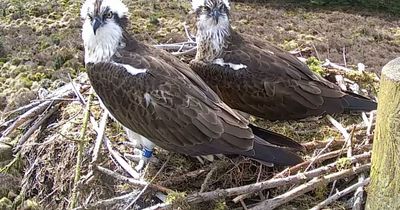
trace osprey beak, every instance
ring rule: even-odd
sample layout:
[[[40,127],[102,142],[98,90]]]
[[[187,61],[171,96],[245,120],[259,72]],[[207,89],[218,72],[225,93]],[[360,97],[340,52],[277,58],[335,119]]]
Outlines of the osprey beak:
[[[213,17],[215,22],[216,22],[217,25],[219,21],[219,19],[220,15],[221,17],[221,13],[218,9],[214,9],[212,12],[212,17]]]
[[[96,32],[97,30],[103,23],[101,19],[101,18],[96,16],[93,21],[92,24],[94,34],[96,35]]]

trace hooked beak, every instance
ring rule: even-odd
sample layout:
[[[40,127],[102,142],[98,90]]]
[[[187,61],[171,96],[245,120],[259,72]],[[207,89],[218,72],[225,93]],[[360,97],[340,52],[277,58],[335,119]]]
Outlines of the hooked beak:
[[[96,32],[99,27],[103,24],[103,22],[100,17],[95,17],[93,20],[92,25],[94,34],[96,35]]]
[[[219,21],[219,19],[220,15],[221,17],[221,13],[218,9],[214,9],[212,12],[212,16],[214,20],[216,23],[217,25]]]

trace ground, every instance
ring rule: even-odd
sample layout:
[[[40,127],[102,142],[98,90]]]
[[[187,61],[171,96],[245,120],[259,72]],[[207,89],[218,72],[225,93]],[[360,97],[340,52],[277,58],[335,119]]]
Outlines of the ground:
[[[348,7],[317,6],[307,3],[294,3],[272,0],[274,1],[251,1],[233,2],[232,21],[235,30],[255,35],[273,43],[289,51],[300,51],[297,55],[307,58],[314,56],[323,63],[326,59],[343,66],[356,67],[359,62],[365,64],[367,71],[378,74],[384,64],[400,54],[400,17],[383,11],[372,11],[367,9]],[[81,1],[77,0],[52,1],[48,0],[2,0],[0,4],[0,115],[24,105],[37,98],[40,93],[53,90],[69,82],[68,73],[73,79],[85,71],[83,63],[83,46],[80,36],[81,23],[79,13]],[[183,27],[185,20],[194,32],[194,17],[190,12],[188,1],[168,0],[155,1],[138,0],[126,1],[129,7],[131,24],[129,29],[137,38],[151,44],[170,43],[187,40]],[[33,181],[31,187],[26,195],[40,203],[43,207],[56,208],[66,208],[67,202],[62,198],[69,195],[72,181],[75,152],[74,142],[66,140],[63,136],[58,136],[55,143],[45,147],[33,148],[31,152],[24,151],[29,160],[33,152],[46,155],[41,156],[42,164],[35,173],[45,176]],[[255,118],[256,123],[302,141],[322,140],[340,135],[325,119],[315,122],[267,122]],[[191,171],[196,171],[204,166],[191,158],[175,155],[171,159],[171,163],[166,167],[164,176],[155,181],[161,185],[182,192],[198,191],[207,173],[201,173],[193,177],[187,177],[187,182],[177,181],[169,183],[165,177],[172,176],[178,177]],[[241,159],[233,161],[235,167],[229,162],[222,161],[218,170],[223,175],[214,178],[208,190],[241,185],[254,182],[259,166],[255,163],[248,160]],[[74,134],[70,138],[78,137],[79,129],[82,120],[83,110],[80,105],[70,104],[62,108],[63,112],[53,119],[64,120],[77,115],[65,130]],[[361,74],[356,76],[348,75],[375,96],[377,87],[369,75]],[[95,198],[107,198],[115,193],[110,192],[111,186],[115,181],[106,180],[106,184],[101,184],[101,179],[95,194]],[[108,132],[116,143],[125,138],[120,127],[110,123]],[[360,117],[337,116],[338,120],[347,126],[361,121]],[[261,179],[269,178],[277,169],[264,169]],[[295,202],[298,207],[309,207],[315,198],[309,196],[309,203]],[[166,153],[160,150],[158,157],[162,163],[167,157]],[[131,189],[123,185],[113,191],[123,192]],[[150,172],[159,170],[161,163],[150,166]],[[42,141],[49,140],[45,131],[39,135]],[[63,176],[55,172],[68,168]],[[92,140],[95,136],[92,131],[87,138]],[[22,176],[23,171],[13,173]],[[17,138],[21,134],[16,134],[11,138]],[[320,68],[320,62],[317,62],[317,69]],[[9,179],[0,177],[0,181]],[[6,118],[1,116],[1,123]],[[74,161],[66,161],[62,158]],[[91,188],[85,190],[91,192]]]

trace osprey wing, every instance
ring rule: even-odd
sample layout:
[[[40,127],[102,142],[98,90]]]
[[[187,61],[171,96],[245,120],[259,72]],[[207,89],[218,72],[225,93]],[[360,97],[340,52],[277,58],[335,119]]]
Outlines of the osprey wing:
[[[168,150],[191,155],[218,154],[216,153],[237,154],[252,150],[254,136],[246,121],[240,120],[230,114],[234,112],[228,108],[224,109],[218,102],[213,101],[185,76],[168,63],[151,56],[144,57],[137,55],[128,57],[122,57],[116,60],[122,63],[100,63],[88,66],[88,74],[94,88],[105,105],[115,118],[125,126],[134,131],[150,139],[158,145]]]

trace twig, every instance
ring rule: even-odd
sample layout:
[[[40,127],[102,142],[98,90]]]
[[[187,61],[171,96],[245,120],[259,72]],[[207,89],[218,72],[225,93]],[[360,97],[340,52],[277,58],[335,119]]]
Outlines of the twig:
[[[345,67],[347,68],[346,54],[346,49],[344,45],[342,53],[344,64]]]
[[[96,126],[94,129],[96,131],[97,135],[95,142],[94,149],[93,147],[92,159],[89,165],[89,172],[82,178],[82,182],[84,182],[87,184],[92,180],[93,176],[93,171],[95,167],[98,163],[98,159],[100,152],[101,144],[104,138],[105,138],[104,135],[106,125],[108,117],[108,111],[105,110],[101,118],[99,127]],[[92,121],[92,116],[91,119]]]
[[[321,60],[321,58],[314,44],[312,44],[312,46],[314,50],[316,53],[317,59],[320,60]]]
[[[329,140],[325,147],[321,150],[319,152],[316,156],[317,157],[312,158],[311,162],[310,163],[306,168],[305,171],[307,171],[313,164],[325,151],[325,150],[329,148],[329,147],[335,139],[333,138],[331,138],[330,142]]]
[[[209,183],[209,181],[211,178],[213,174],[217,169],[217,168],[216,164],[208,173],[205,178],[201,186],[201,188],[199,192],[201,193],[205,191],[208,187]]]
[[[315,177],[310,181],[274,198],[266,200],[260,203],[256,206],[250,209],[252,210],[273,209],[286,203],[306,193],[315,189],[322,184],[328,183],[337,180],[352,176],[359,173],[369,170],[371,165],[370,163],[369,163],[362,166],[356,167],[349,169],[344,170],[324,176],[325,177],[319,178]]]
[[[24,113],[29,110],[39,105],[40,103],[41,102],[33,101],[35,102],[31,102],[31,103],[26,105],[13,110],[7,112],[3,114],[3,117],[6,118],[15,113]]]
[[[290,184],[297,184],[301,182],[324,174],[332,171],[336,170],[337,163],[335,162],[325,166],[303,173],[301,173],[283,178],[273,179],[253,184],[246,185],[238,187],[225,189],[221,189],[209,192],[201,193],[196,193],[191,195],[186,198],[189,203],[197,203],[205,201],[214,200],[223,197],[227,197],[234,196],[242,194],[259,192],[259,191],[272,188],[283,186]],[[370,151],[359,155],[356,155],[349,159],[351,163],[355,163],[370,158],[371,154]]]
[[[140,174],[135,171],[129,164],[126,160],[122,158],[121,154],[117,151],[114,150],[111,145],[111,141],[107,138],[103,138],[106,147],[112,156],[121,167],[132,177],[139,180]]]
[[[142,210],[161,210],[166,209],[172,204],[164,203],[160,203],[162,204],[157,204],[153,206],[148,207]]]
[[[183,26],[184,26],[185,33],[189,41],[194,42],[195,42],[192,37],[192,36],[189,31],[189,28],[186,24],[185,22]]]
[[[203,169],[200,169],[193,171],[190,172],[176,177],[170,177],[170,178],[159,183],[159,184],[163,186],[168,185],[168,186],[175,185],[175,186],[181,183],[186,182],[189,178],[193,178],[197,177],[206,172],[210,170],[209,168],[207,169],[201,168]]]
[[[168,159],[167,159],[158,171],[150,181],[150,182],[146,184],[146,185],[137,196],[134,200],[125,207],[124,210],[128,210],[140,197],[146,190],[149,186],[161,172],[162,171],[163,171],[165,167],[170,160],[172,156],[173,155],[169,155]]]
[[[108,112],[106,111],[104,111],[100,121],[100,126],[98,130],[96,139],[93,151],[91,164],[97,164],[99,154],[101,146],[102,141],[104,137],[104,134],[106,125],[108,118]]]
[[[31,100],[34,102],[38,102],[53,101],[57,101],[61,102],[66,101],[71,102],[75,101],[79,101],[79,99],[62,98],[61,98],[51,98],[47,99],[43,99]]]
[[[342,197],[354,191],[358,188],[361,187],[361,188],[370,183],[370,178],[368,178],[364,180],[353,185],[348,187],[341,191],[336,193],[312,208],[309,210],[319,210],[332,203]]]
[[[68,72],[68,77],[70,81],[71,87],[72,85],[72,89],[77,97],[78,97],[79,101],[83,104],[85,104],[85,101],[82,95],[78,90],[78,88],[76,88],[74,81],[72,79],[70,74]]]
[[[2,136],[0,139],[0,141],[3,141],[5,137],[6,137],[13,132],[16,128],[20,126],[27,121],[38,115],[39,115],[49,107],[52,103],[51,101],[46,101],[31,109],[20,116],[16,121],[12,123],[12,125],[5,130],[2,134]]]
[[[276,178],[281,178],[287,176],[291,174],[295,174],[299,171],[303,169],[308,165],[310,164],[312,160],[307,160],[309,161],[305,161],[299,164],[286,169],[273,177]],[[313,162],[315,163],[319,163],[339,156],[348,150],[344,150],[344,152],[341,148],[340,150],[336,150],[322,155]],[[355,149],[355,151],[363,151],[368,150],[368,152],[371,148],[371,145],[364,145]]]
[[[77,204],[78,192],[77,193],[78,183],[79,182],[81,175],[81,167],[83,159],[83,153],[85,145],[85,137],[90,115],[90,108],[93,97],[93,94],[90,94],[88,100],[86,107],[85,114],[84,114],[82,127],[80,133],[80,140],[78,143],[77,161],[76,166],[74,179],[74,183],[72,191],[71,202],[71,208],[75,208]]]
[[[362,206],[363,200],[364,189],[363,186],[359,186],[356,190],[354,196],[355,200],[354,198],[353,210],[362,210]],[[358,179],[359,183],[366,181],[365,176],[363,173],[359,175]]]
[[[197,49],[197,47],[192,47],[194,48],[181,52],[172,52],[171,54],[175,56],[179,56],[188,55],[195,54],[195,53]]]
[[[137,191],[133,191],[133,192],[120,196],[104,200],[98,201],[94,203],[87,205],[75,208],[72,210],[77,210],[94,209],[107,209],[107,207],[109,207],[118,203],[125,202],[128,200],[129,200],[136,196],[139,192]]]
[[[55,105],[46,113],[42,114],[39,118],[34,124],[33,126],[28,129],[28,130],[19,140],[16,147],[15,146],[15,151],[19,151],[19,150],[21,147],[29,138],[43,123],[59,109],[59,105]]]
[[[327,119],[338,129],[343,136],[346,141],[349,139],[350,135],[344,127],[337,121],[331,116],[330,115],[326,115]]]
[[[4,141],[4,138],[11,134],[14,130],[34,117],[42,113],[54,102],[52,101],[45,101],[42,103],[38,103],[34,102],[31,106],[26,106],[21,108],[21,110],[24,110],[30,108],[28,107],[32,107],[27,111],[21,115],[20,115],[18,119],[13,122],[10,127],[8,127],[2,134],[2,138],[1,136],[0,141]],[[52,98],[56,97],[61,98],[71,97],[72,93],[73,93],[72,88],[74,86],[68,85],[64,85],[56,90],[52,93],[47,96],[48,98]],[[78,86],[80,87],[76,90],[81,90],[83,91],[87,90],[90,86]],[[81,93],[78,91],[79,95]]]
[[[145,187],[148,183],[149,182],[139,180],[132,178],[127,177],[110,170],[100,166],[96,166],[96,170],[104,174],[112,177],[123,182],[137,186]],[[173,191],[169,189],[158,185],[152,184],[150,184],[149,187],[155,190],[167,193]]]
[[[345,72],[352,72],[353,70],[346,67],[343,67],[337,64],[330,62],[330,60],[326,59],[324,64],[321,65],[324,67],[330,67],[336,69],[341,70]]]
[[[190,50],[194,48],[196,44],[195,42],[181,42],[183,43],[166,44],[155,45],[153,46],[159,49],[167,50],[171,50],[178,51],[179,49],[184,50]],[[189,46],[192,45],[194,46]]]
[[[311,151],[316,149],[320,149],[324,148],[329,141],[323,140],[325,141],[314,141],[303,143],[302,144],[303,147],[305,147],[306,151]],[[345,140],[341,139],[335,139],[331,144],[330,146],[333,148],[337,148],[343,146],[346,142]]]

